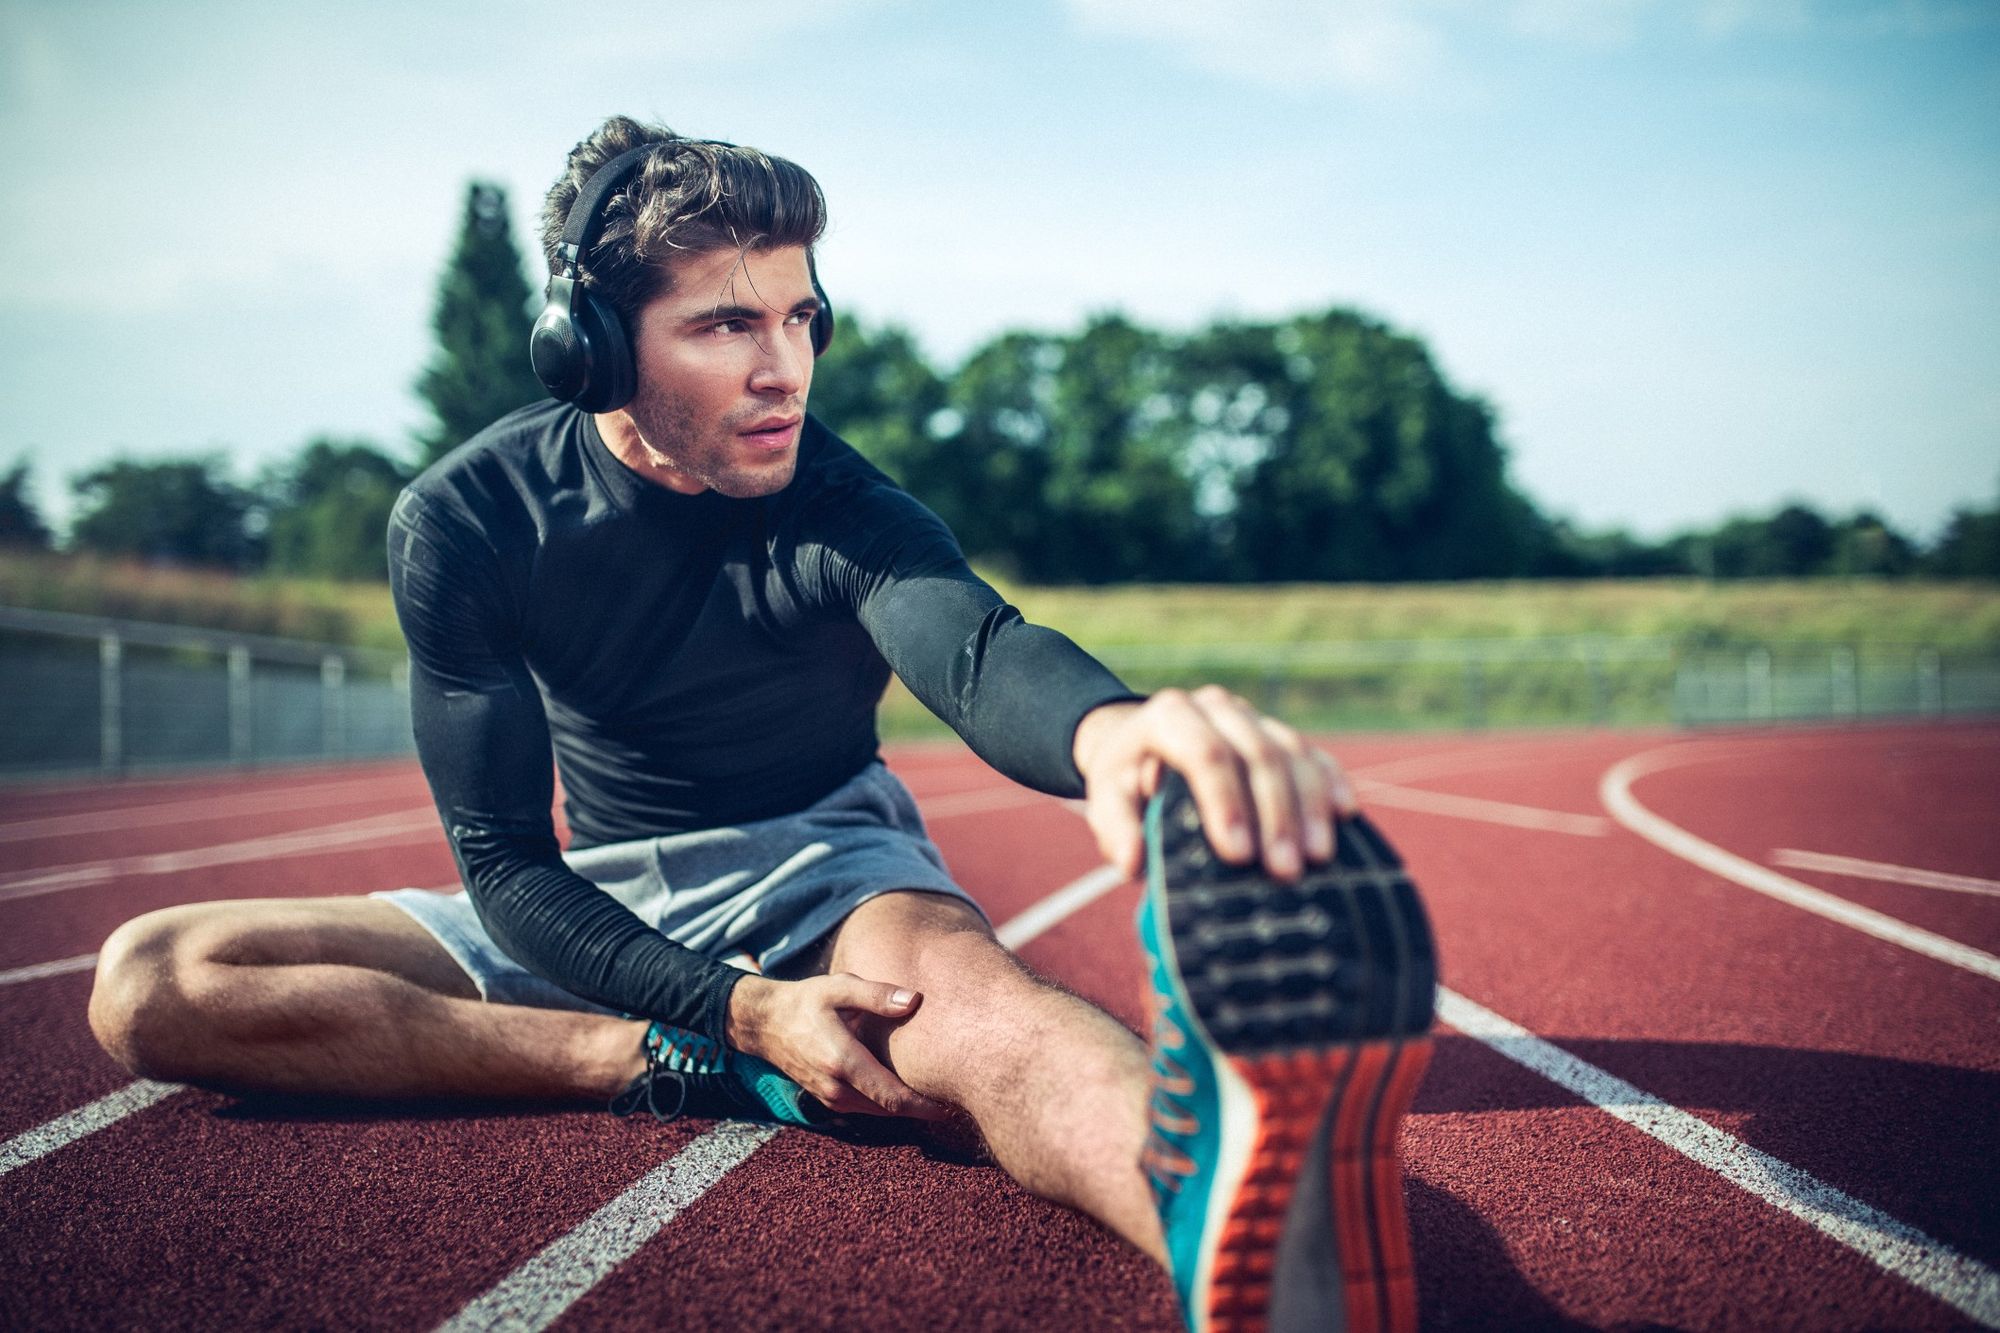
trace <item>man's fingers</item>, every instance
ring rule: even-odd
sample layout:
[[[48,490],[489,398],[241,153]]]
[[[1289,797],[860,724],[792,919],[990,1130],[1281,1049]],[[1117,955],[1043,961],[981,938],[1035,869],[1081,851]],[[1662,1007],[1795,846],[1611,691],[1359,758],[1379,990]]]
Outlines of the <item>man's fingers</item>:
[[[844,1082],[869,1103],[864,1113],[887,1114],[929,1120],[941,1120],[950,1116],[949,1108],[918,1093],[906,1084],[857,1042],[843,1073]]]
[[[1342,817],[1351,817],[1360,813],[1360,802],[1351,781],[1337,761],[1323,750],[1312,748],[1311,753],[1329,782],[1335,808]]]
[[[1337,807],[1330,776],[1313,749],[1295,729],[1273,718],[1258,717],[1257,725],[1283,753],[1290,767],[1296,787],[1301,811],[1303,848],[1308,861],[1319,862],[1330,860],[1335,852],[1333,826]]]
[[[1254,802],[1259,846],[1266,869],[1278,879],[1295,879],[1303,870],[1303,828],[1309,813],[1301,797],[1299,773],[1295,772],[1294,757],[1260,722],[1259,716],[1246,702],[1221,687],[1208,686],[1191,696],[1213,726],[1235,751]]]
[[[888,1018],[904,1018],[912,1014],[921,1002],[920,994],[908,988],[843,973],[830,975],[820,979],[820,984],[826,989],[828,1001],[838,1009],[860,1010]]]
[[[1130,877],[1139,873],[1143,851],[1143,827],[1140,812],[1143,793],[1107,783],[1093,784],[1086,792],[1086,816],[1104,859]]]
[[[1150,749],[1167,765],[1179,772],[1189,785],[1209,840],[1226,860],[1246,863],[1257,854],[1253,800],[1236,750],[1192,696],[1181,690],[1162,690],[1146,704],[1155,716]]]

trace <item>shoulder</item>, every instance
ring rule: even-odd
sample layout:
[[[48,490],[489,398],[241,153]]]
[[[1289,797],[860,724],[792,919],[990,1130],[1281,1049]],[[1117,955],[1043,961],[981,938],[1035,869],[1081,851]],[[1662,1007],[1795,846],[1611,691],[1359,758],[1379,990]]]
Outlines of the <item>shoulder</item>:
[[[846,590],[837,600],[852,603],[882,580],[964,563],[953,534],[936,515],[815,418],[810,417],[801,439],[799,466],[792,485],[778,495],[772,534],[776,563],[795,569],[802,587]]]
[[[391,521],[433,541],[472,536],[500,543],[510,530],[524,523],[533,527],[535,509],[563,482],[565,444],[578,427],[581,414],[567,404],[547,400],[516,409],[431,464],[403,489]]]

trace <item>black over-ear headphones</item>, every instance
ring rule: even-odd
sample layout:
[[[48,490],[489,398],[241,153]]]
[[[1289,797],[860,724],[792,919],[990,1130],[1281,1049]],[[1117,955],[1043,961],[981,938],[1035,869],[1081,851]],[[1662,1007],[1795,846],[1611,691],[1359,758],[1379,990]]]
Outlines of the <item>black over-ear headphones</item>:
[[[531,332],[529,353],[535,373],[552,397],[593,413],[612,412],[628,403],[636,390],[636,366],[629,336],[617,311],[598,298],[583,281],[584,259],[603,226],[602,206],[638,171],[659,141],[623,152],[603,164],[584,184],[570,208],[558,249],[557,270],[547,284],[545,305]],[[832,341],[834,325],[832,307],[821,287],[808,249],[809,277],[820,306],[809,327],[814,355],[823,354]]]

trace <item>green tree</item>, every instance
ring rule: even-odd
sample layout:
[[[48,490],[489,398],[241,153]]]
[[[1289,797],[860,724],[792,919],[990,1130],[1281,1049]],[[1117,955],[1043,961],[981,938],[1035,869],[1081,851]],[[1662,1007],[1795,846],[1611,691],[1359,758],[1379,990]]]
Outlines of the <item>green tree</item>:
[[[281,571],[347,579],[387,579],[385,536],[390,510],[410,475],[402,465],[367,441],[318,438],[311,441],[296,458],[267,477],[264,488],[270,515],[268,537],[270,566]]]
[[[1913,543],[1892,528],[1876,514],[1864,510],[1832,526],[1832,552],[1823,567],[1826,573],[1845,576],[1874,576],[1895,577],[1910,574],[1917,566],[1917,553]]]
[[[925,359],[909,332],[895,325],[874,326],[843,311],[839,336],[815,366],[809,406],[815,415],[956,528],[957,504],[965,490],[951,474],[957,466],[953,453],[943,445],[945,382]]]
[[[76,478],[73,485],[80,507],[71,535],[78,548],[156,561],[247,568],[259,564],[263,548],[258,529],[261,516],[252,494],[229,479],[220,456],[143,461],[120,460]]]
[[[1956,511],[1936,545],[1923,562],[1925,572],[1939,577],[1952,578],[2000,579],[2000,504],[1984,509],[1963,508]]]
[[[0,478],[0,547],[35,549],[47,549],[51,543],[51,535],[29,492],[29,465],[24,460]]]
[[[1196,451],[1221,469],[1234,493],[1226,546],[1234,576],[1262,580],[1394,580],[1508,576],[1528,573],[1555,540],[1547,522],[1509,482],[1490,407],[1450,388],[1420,341],[1345,309],[1276,324],[1218,324],[1191,340],[1185,351],[1192,420],[1217,441]]]
[[[522,257],[512,237],[505,190],[497,184],[475,180],[468,185],[461,227],[454,252],[440,280],[433,319],[438,349],[417,382],[417,391],[431,408],[435,422],[418,440],[425,463],[436,459],[503,415],[542,396],[544,390],[534,375],[527,354],[530,288],[522,273]]]

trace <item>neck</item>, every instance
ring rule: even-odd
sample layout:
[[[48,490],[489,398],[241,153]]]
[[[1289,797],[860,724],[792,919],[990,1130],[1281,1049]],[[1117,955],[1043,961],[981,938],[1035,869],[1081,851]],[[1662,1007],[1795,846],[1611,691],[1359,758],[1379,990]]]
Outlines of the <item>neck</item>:
[[[620,411],[594,415],[593,419],[607,448],[619,462],[648,481],[680,494],[695,495],[708,489],[706,484],[673,467],[669,461],[646,441],[628,412]]]

